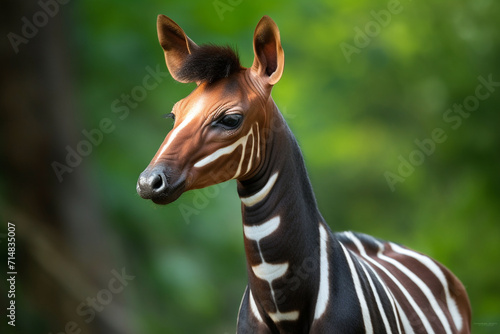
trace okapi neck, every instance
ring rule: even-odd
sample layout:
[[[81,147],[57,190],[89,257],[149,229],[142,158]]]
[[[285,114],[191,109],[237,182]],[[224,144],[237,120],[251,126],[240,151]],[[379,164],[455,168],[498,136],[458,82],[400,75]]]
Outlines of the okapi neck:
[[[242,181],[238,181],[238,194],[242,198],[254,195],[263,189],[268,183],[271,177],[277,173],[277,178],[268,195],[258,203],[252,206],[242,205],[243,223],[249,225],[258,224],[277,215],[287,224],[311,224],[311,228],[317,229],[318,222],[323,220],[319,212],[310,181],[308,177],[303,157],[298,144],[282,115],[274,104],[270,127],[266,133],[266,137],[262,139],[265,144],[265,156],[258,171],[249,179]]]
[[[265,157],[260,170],[250,179],[238,182],[238,192],[242,201],[242,215],[249,287],[258,309],[264,314],[273,315],[277,320],[282,317],[301,318],[304,323],[310,323],[315,310],[309,305],[317,296],[319,277],[319,247],[320,239],[318,226],[323,220],[318,210],[310,182],[307,175],[304,162],[298,144],[277,108],[273,114],[273,129],[264,140],[266,144]],[[308,260],[314,262],[314,268],[308,271],[308,283],[296,286],[284,277],[294,276]],[[272,321],[267,318],[266,323],[273,328],[279,327],[285,332],[292,332],[293,323]]]

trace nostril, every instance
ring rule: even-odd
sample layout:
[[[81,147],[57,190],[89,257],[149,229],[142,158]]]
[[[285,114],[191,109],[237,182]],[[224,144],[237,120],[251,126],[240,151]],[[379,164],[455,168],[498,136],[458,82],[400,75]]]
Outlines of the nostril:
[[[151,169],[147,168],[140,176],[137,185],[137,191],[139,195],[143,198],[148,199],[152,199],[158,197],[162,197],[167,195],[169,189],[167,169],[160,167],[156,167]]]
[[[164,189],[162,188],[165,188],[166,184],[166,183],[164,179],[164,175],[160,174],[156,174],[154,177],[154,178],[151,183],[152,189],[153,191],[158,192]]]

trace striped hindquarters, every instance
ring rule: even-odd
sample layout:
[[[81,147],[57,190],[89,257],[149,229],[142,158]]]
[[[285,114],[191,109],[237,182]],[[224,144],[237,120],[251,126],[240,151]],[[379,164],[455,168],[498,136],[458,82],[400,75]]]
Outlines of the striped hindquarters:
[[[464,288],[455,276],[445,267],[428,257],[422,254],[396,244],[379,240],[367,235],[349,232],[335,233],[348,266],[361,312],[365,333],[404,333],[408,334],[433,333],[445,334],[470,332],[470,309],[468,299]]]

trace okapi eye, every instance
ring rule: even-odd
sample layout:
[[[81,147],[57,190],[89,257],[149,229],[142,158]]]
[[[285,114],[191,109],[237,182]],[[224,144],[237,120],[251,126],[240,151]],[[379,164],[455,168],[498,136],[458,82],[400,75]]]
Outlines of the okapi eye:
[[[229,130],[230,129],[234,129],[238,127],[241,123],[242,117],[242,115],[238,114],[227,114],[218,121],[217,124],[218,124]]]

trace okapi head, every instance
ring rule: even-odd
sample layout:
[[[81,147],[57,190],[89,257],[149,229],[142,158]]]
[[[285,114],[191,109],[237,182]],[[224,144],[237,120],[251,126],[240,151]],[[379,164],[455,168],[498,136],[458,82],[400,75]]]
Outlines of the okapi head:
[[[167,204],[173,202],[185,191],[205,187],[232,179],[245,180],[256,174],[264,161],[266,146],[266,134],[271,125],[274,103],[270,95],[272,87],[280,80],[284,67],[284,55],[277,26],[271,18],[264,16],[259,22],[255,30],[253,42],[254,52],[253,65],[249,68],[242,67],[235,52],[229,48],[210,45],[196,45],[173,20],[163,15],[159,15],[157,23],[159,41],[164,51],[167,67],[173,78],[182,83],[196,82],[197,86],[190,95],[175,104],[169,116],[175,120],[174,127],[168,134],[154,157],[146,169],[141,173],[137,185],[137,191],[142,198],[153,200],[156,204]]]

